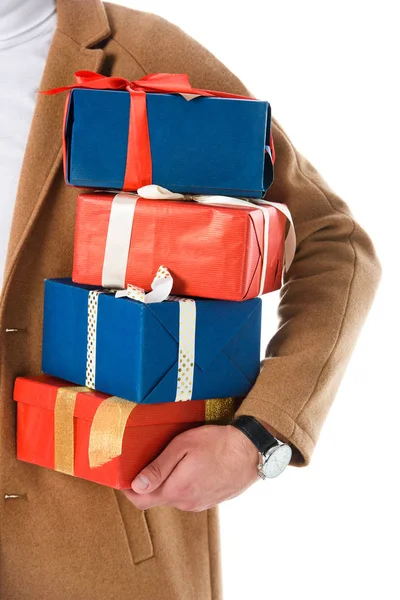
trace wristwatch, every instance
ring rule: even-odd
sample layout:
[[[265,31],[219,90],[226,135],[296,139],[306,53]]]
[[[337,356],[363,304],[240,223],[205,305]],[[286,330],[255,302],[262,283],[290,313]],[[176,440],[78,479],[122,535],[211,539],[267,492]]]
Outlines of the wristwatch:
[[[260,422],[253,417],[242,415],[232,422],[232,425],[244,433],[253,443],[259,452],[260,458],[258,466],[258,474],[263,479],[276,477],[282,473],[288,465],[291,459],[292,453],[291,447],[287,444],[281,443],[273,436],[268,431]]]

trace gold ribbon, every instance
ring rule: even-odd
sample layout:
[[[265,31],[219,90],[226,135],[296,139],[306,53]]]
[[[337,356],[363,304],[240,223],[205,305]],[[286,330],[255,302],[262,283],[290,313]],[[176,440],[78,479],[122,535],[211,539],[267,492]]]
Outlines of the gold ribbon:
[[[127,422],[131,413],[137,404],[114,396],[103,400],[97,409],[92,422],[89,440],[89,463],[91,468],[99,467],[121,455],[123,440]],[[78,393],[91,391],[86,387],[71,386],[58,388],[54,413],[54,446],[55,470],[74,476],[74,412]],[[211,423],[226,424],[230,422],[235,412],[235,402],[233,398],[217,398],[205,400],[205,423]]]
[[[99,467],[121,455],[122,451],[122,444],[127,422],[131,413],[137,404],[114,396],[104,400],[97,409],[91,426],[89,442],[89,463],[91,468]],[[226,424],[230,422],[235,412],[235,403],[233,398],[218,398],[205,401],[205,422],[212,423]]]
[[[137,405],[136,403],[119,398],[114,396],[106,399],[101,403],[95,413],[90,432],[89,443],[89,463],[91,468],[95,468],[101,466],[116,457],[120,456],[122,452],[122,444],[127,421],[132,411]]]
[[[232,419],[234,415],[235,409],[235,402],[234,398],[231,397],[227,398],[220,398],[210,399],[205,401],[205,422],[210,423],[229,424]]]
[[[68,386],[70,387],[62,387],[58,389],[56,399],[54,413],[54,456],[55,470],[74,476],[74,413],[77,396],[78,393],[90,391],[87,387]]]

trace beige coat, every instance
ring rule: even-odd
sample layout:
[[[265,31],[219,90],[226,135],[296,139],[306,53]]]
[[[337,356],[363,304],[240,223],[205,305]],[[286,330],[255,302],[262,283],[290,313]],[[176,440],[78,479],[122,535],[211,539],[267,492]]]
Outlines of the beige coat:
[[[215,510],[189,514],[163,506],[143,512],[133,507],[119,492],[15,460],[15,404],[12,399],[15,376],[40,373],[43,279],[71,275],[76,190],[65,185],[62,173],[61,136],[64,95],[39,96],[22,170],[12,230],[1,306],[0,487],[0,596],[2,600],[200,600],[221,598],[217,517]],[[269,345],[267,359],[259,379],[239,411],[265,420],[281,437],[289,440],[295,451],[295,464],[307,464],[377,287],[381,270],[368,236],[353,219],[347,206],[332,192],[309,163],[297,153],[278,123],[273,125],[277,157],[275,181],[269,193],[269,200],[286,202],[294,215],[298,241],[296,257],[282,292],[279,330]],[[136,79],[150,72],[187,72],[194,86],[246,94],[243,85],[209,53],[176,27],[155,16],[92,0],[58,0],[58,27],[53,40],[41,85],[42,89],[72,83],[75,70],[84,69]]]

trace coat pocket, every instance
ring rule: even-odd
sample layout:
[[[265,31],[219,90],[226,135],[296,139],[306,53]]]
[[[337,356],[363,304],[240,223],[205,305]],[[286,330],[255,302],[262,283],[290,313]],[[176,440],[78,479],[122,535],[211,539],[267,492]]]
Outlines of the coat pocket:
[[[154,553],[152,540],[146,516],[146,512],[138,509],[126,498],[122,492],[115,491],[115,494],[124,528],[126,533],[127,541],[132,559],[134,564],[140,563],[153,557]]]

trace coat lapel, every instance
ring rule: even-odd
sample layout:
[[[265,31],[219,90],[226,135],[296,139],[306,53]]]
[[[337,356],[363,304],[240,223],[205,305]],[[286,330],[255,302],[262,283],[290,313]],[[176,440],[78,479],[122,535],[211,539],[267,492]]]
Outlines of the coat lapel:
[[[39,94],[37,100],[21,172],[10,238],[3,290],[2,306],[4,305],[14,269],[17,263],[20,252],[35,222],[41,208],[45,202],[55,176],[62,167],[62,127],[64,106],[66,98],[65,94],[49,96]],[[74,71],[85,69],[98,72],[102,66],[104,55],[102,49],[93,49],[86,47],[107,38],[110,33],[105,13],[99,0],[58,0],[57,8],[58,24],[49,52],[40,87],[44,90],[74,82]],[[96,12],[99,18],[93,19]],[[90,25],[95,20],[95,26]]]

